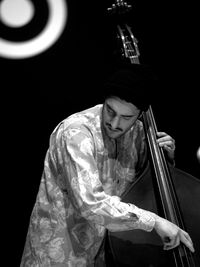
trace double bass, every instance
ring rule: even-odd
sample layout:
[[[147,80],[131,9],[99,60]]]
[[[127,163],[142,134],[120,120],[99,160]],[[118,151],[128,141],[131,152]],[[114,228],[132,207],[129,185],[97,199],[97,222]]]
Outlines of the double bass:
[[[106,248],[109,248],[112,258],[112,266],[125,267],[200,267],[200,180],[197,178],[171,165],[166,159],[163,150],[158,145],[156,141],[157,126],[151,105],[145,113],[144,111],[142,119],[145,131],[149,153],[149,158],[148,163],[143,172],[121,197],[122,202],[131,203],[143,209],[154,212],[179,226],[182,229],[189,233],[194,245],[195,252],[191,253],[187,247],[182,243],[177,247],[168,251],[163,250],[163,244],[160,238],[155,231],[147,232],[138,229],[130,231],[116,232],[108,232]],[[132,7],[122,0],[116,0],[112,7],[108,9],[110,13],[116,14],[120,21],[116,25],[117,39],[120,44],[120,52],[123,59],[129,60],[130,64],[140,64],[139,57],[138,41],[133,34],[131,28],[125,21],[125,15]]]

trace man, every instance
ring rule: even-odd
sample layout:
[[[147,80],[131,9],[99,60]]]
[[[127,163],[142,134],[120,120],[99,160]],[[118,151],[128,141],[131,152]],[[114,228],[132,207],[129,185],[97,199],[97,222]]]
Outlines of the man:
[[[106,229],[113,231],[121,231],[139,229],[150,232],[154,229],[164,242],[164,249],[170,249],[178,246],[181,241],[192,251],[194,251],[191,239],[188,234],[170,222],[153,213],[139,208],[132,204],[128,204],[121,201],[120,197],[135,179],[147,160],[146,145],[144,135],[143,124],[139,119],[143,111],[148,108],[149,98],[144,94],[150,81],[146,71],[141,67],[136,67],[132,69],[118,70],[105,85],[106,91],[104,104],[99,104],[86,110],[73,114],[61,122],[55,129],[50,138],[50,144],[45,158],[44,169],[36,202],[31,216],[28,234],[20,267],[36,267],[48,266],[65,267],[79,266],[84,267],[105,266],[104,255],[102,244]],[[163,132],[159,132],[157,141],[165,150],[169,160],[173,161],[175,145],[173,138]]]

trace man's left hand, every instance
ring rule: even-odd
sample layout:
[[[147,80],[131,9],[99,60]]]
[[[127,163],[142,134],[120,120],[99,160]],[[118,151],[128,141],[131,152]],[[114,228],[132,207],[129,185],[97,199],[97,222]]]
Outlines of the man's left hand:
[[[171,160],[174,160],[175,148],[175,141],[171,136],[164,132],[157,132],[157,137],[158,137],[157,141],[160,147],[164,147],[162,148],[165,149],[168,155]]]

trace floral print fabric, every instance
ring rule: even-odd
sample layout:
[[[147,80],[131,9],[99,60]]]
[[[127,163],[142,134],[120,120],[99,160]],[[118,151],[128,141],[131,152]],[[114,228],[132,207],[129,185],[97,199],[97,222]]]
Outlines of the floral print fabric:
[[[145,148],[143,127],[141,122],[137,121],[131,129],[117,141],[108,138],[105,134],[101,122],[101,114],[103,105],[100,104],[87,110],[73,114],[61,122],[55,129],[51,135],[49,148],[46,154],[43,172],[36,201],[32,212],[25,245],[20,267],[81,267],[104,266],[103,252],[98,254],[107,228],[110,231],[118,231],[131,230],[139,228],[148,231],[152,230],[155,222],[149,213],[133,205],[122,202],[119,198],[136,178],[138,166],[143,165],[145,158]]]

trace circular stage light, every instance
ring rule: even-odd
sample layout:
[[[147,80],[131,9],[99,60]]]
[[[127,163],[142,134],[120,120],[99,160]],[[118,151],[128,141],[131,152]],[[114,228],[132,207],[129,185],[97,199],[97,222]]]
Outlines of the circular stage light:
[[[36,36],[32,39],[26,41],[14,42],[10,40],[7,40],[3,38],[0,38],[0,57],[8,58],[13,59],[22,59],[32,57],[37,55],[47,50],[58,40],[62,33],[66,25],[67,19],[67,4],[65,0],[46,0],[48,4],[49,10],[49,14],[47,22],[43,30]],[[6,15],[5,5],[2,4],[6,2],[2,2],[0,6],[1,13],[4,17],[4,19],[1,19],[4,23],[6,19],[5,17]],[[8,23],[17,25],[16,19],[11,20],[11,16]],[[26,0],[17,0],[19,4],[20,3]],[[3,0],[6,1],[13,1],[11,0]],[[12,14],[9,12],[9,16]],[[9,7],[7,4],[7,8]],[[19,20],[18,23],[19,25]]]

